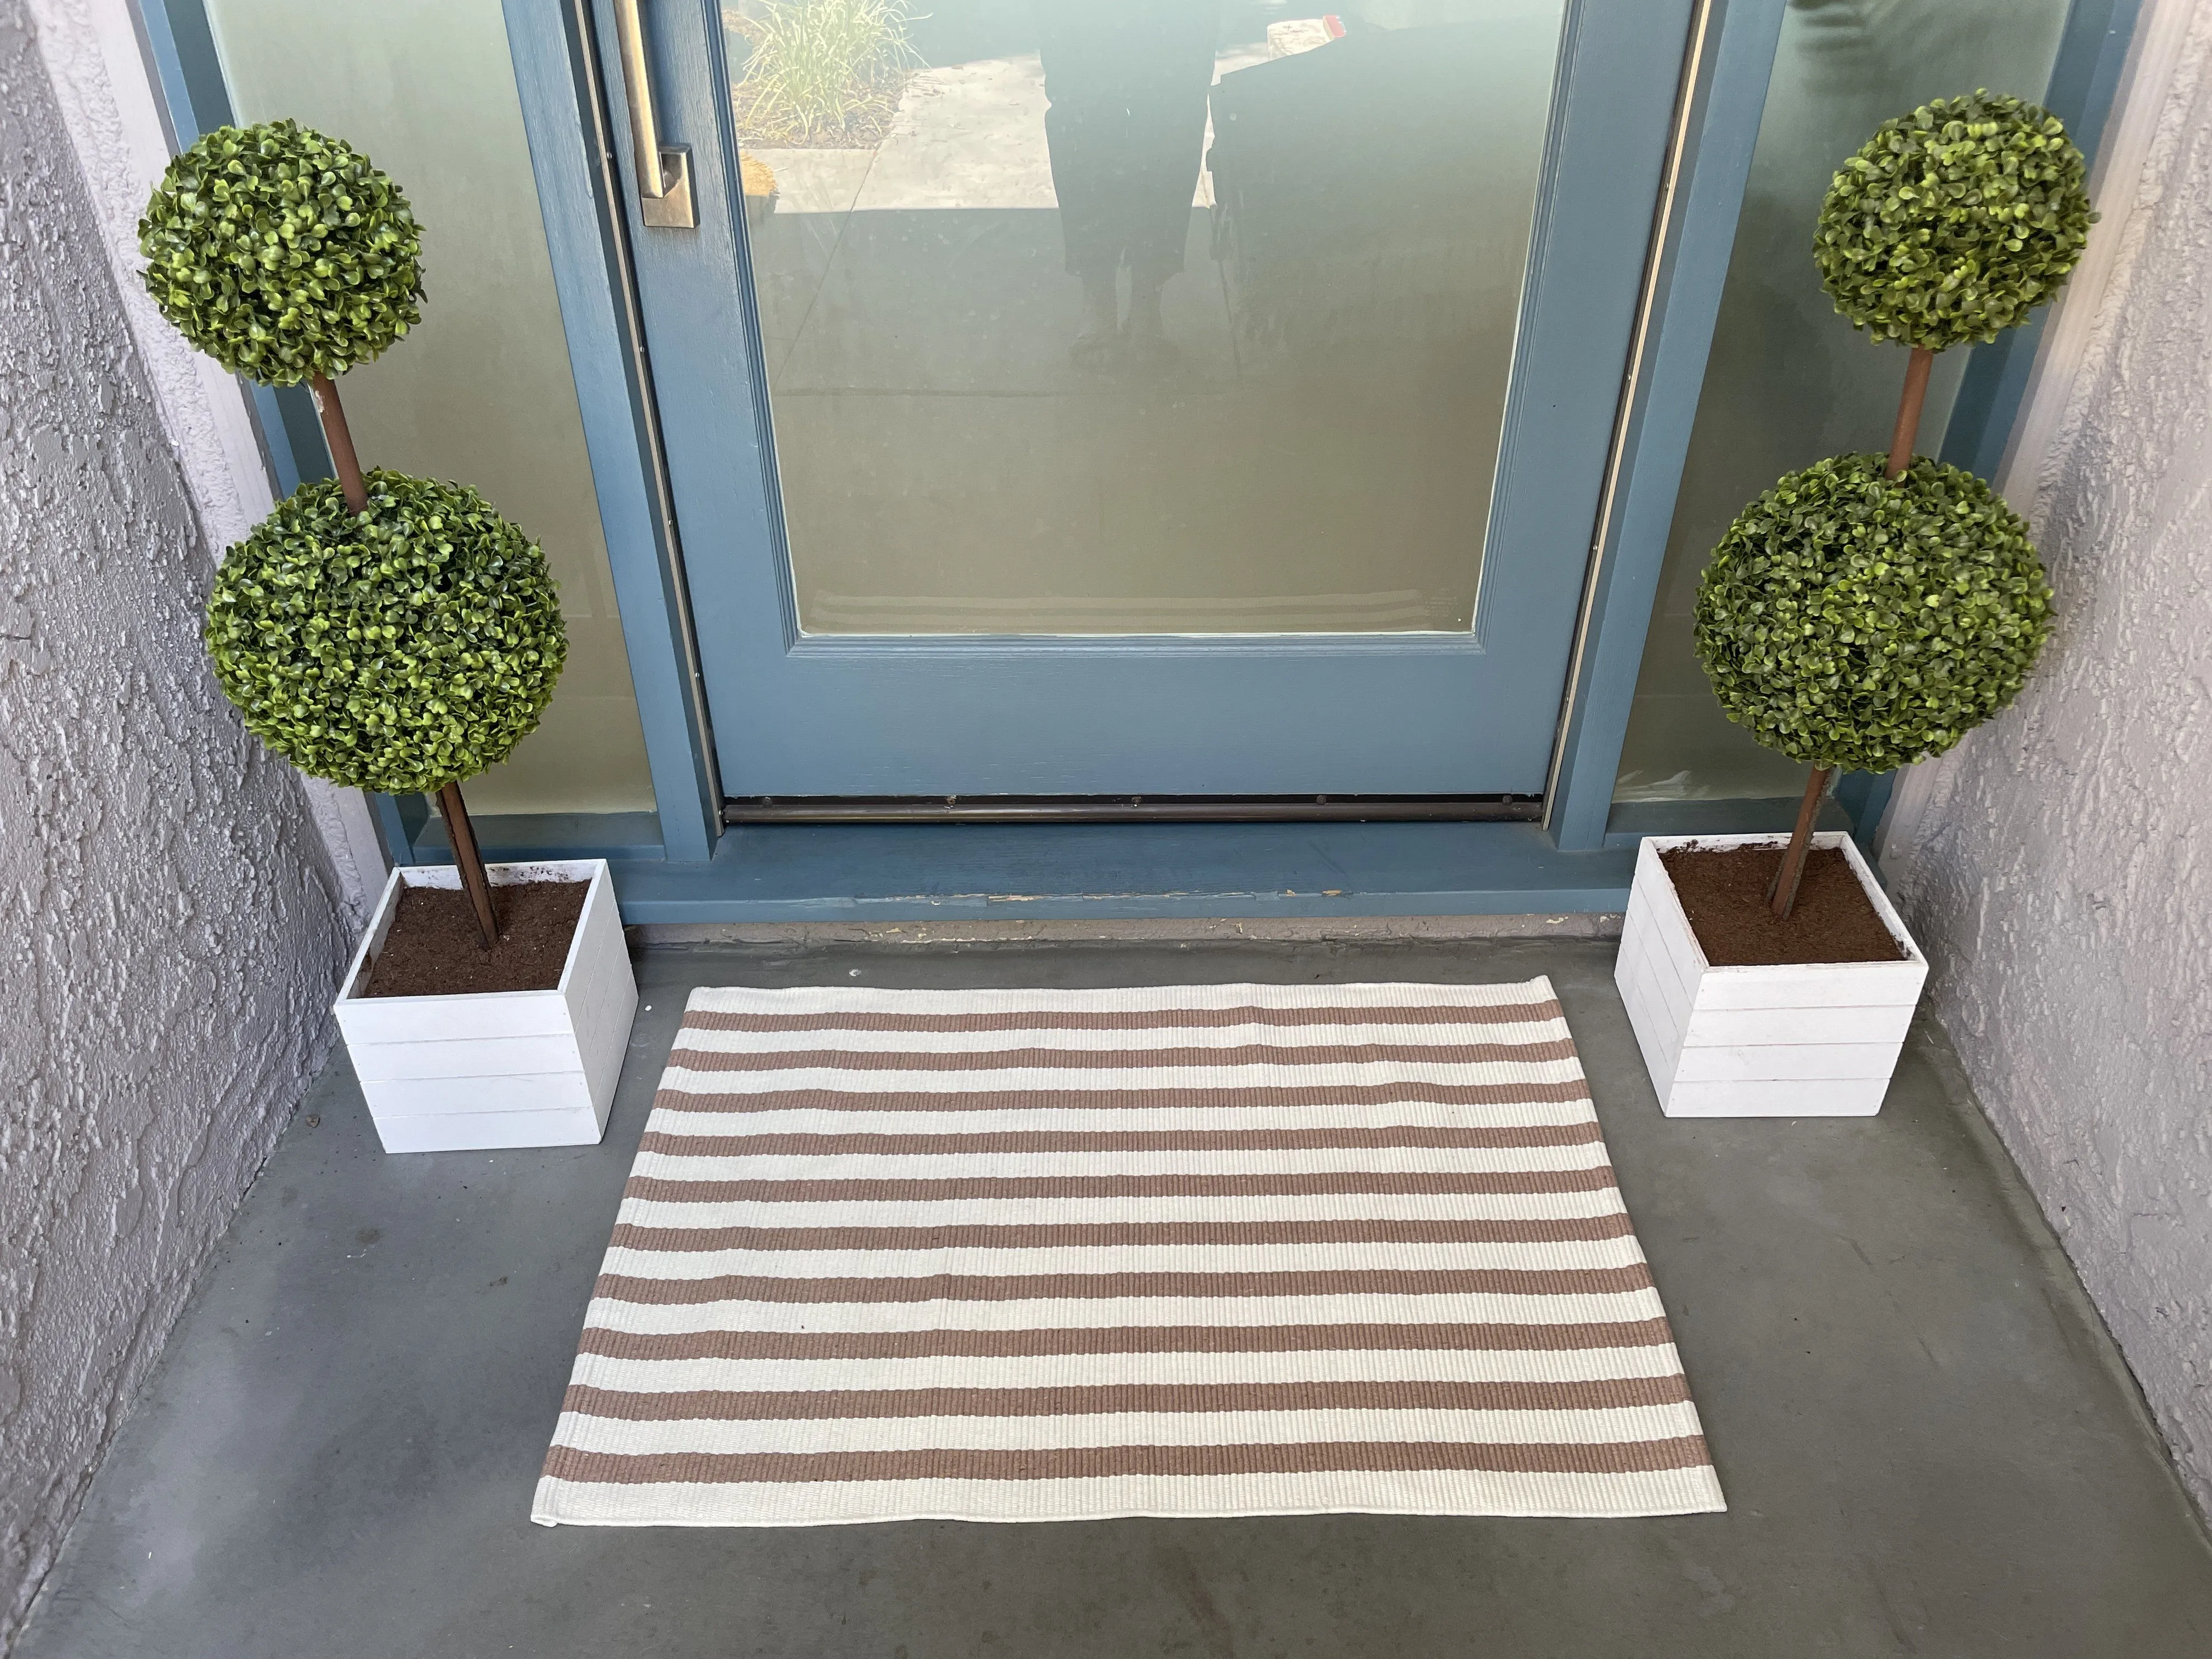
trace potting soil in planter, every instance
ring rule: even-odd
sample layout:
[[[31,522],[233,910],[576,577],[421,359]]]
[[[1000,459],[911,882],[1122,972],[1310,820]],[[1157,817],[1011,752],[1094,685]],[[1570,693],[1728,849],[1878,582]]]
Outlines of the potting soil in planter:
[[[1708,963],[1715,967],[1896,961],[1907,956],[1874,908],[1842,851],[1831,848],[1811,850],[1794,909],[1787,920],[1777,920],[1768,908],[1766,896],[1785,849],[1780,847],[1700,848],[1690,845],[1662,852],[1660,857]]]
[[[484,949],[468,895],[459,888],[407,887],[400,893],[393,921],[362,994],[370,997],[430,995],[543,990],[557,988],[589,886],[587,882],[540,881],[495,886],[492,890],[501,938],[495,949]]]

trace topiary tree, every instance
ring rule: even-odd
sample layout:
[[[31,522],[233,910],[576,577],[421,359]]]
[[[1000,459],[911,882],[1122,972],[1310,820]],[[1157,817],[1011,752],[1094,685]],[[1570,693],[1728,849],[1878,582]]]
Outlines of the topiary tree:
[[[1966,472],[1924,457],[1893,480],[1881,454],[1848,454],[1786,476],[1743,511],[1714,551],[1696,602],[1696,648],[1725,712],[1766,745],[1815,770],[1809,810],[1837,768],[1880,772],[1943,752],[2015,697],[2051,631],[2053,599],[2026,524],[1984,483]],[[1802,810],[1790,849],[1800,876],[1814,812]],[[1793,876],[1776,910],[1785,916],[1796,894]]]
[[[171,163],[139,226],[149,293],[188,341],[234,371],[270,385],[310,385],[337,477],[302,484],[222,561],[210,603],[205,635],[218,683],[258,738],[305,771],[348,787],[435,795],[487,949],[498,939],[492,896],[459,784],[505,757],[536,726],[565,661],[565,629],[542,550],[471,489],[386,471],[362,474],[331,377],[378,356],[419,320],[420,236],[403,193],[350,146],[289,121],[210,131]]]
[[[1879,339],[1901,341],[1912,348],[1887,468],[1893,478],[1909,466],[1935,354],[1959,343],[1990,341],[2055,295],[2079,259],[2094,217],[2086,191],[2086,161],[2058,119],[2038,106],[1980,90],[1968,96],[1936,100],[1886,123],[1835,175],[1817,222],[1814,256],[1838,313]]]
[[[1978,478],[1912,454],[1936,353],[1961,343],[1989,341],[2054,295],[2078,260],[2092,222],[2083,159],[2055,116],[2020,99],[1983,92],[1932,102],[1883,125],[1835,176],[1818,219],[1814,257],[1839,313],[1878,339],[1905,342],[1911,350],[1888,455],[1845,455],[1788,475],[1743,511],[1718,544],[1701,584],[1696,611],[1697,651],[1726,713],[1768,745],[1814,769],[1769,900],[1779,918],[1793,909],[1820,799],[1838,768],[1882,771],[1943,750],[2014,697],[2050,630],[2051,595],[2025,525]]]

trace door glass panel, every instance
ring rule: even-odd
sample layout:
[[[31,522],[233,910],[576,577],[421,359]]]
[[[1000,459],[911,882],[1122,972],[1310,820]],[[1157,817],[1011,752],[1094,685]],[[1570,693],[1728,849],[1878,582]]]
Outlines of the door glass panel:
[[[810,634],[1051,634],[1463,631],[1471,627],[1565,0],[1353,0],[1329,17],[1259,0],[734,0],[723,15],[746,181],[749,244],[800,626]]]

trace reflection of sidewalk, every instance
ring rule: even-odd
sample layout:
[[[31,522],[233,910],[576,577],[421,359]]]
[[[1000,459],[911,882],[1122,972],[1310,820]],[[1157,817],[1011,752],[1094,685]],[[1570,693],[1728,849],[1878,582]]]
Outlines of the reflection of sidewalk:
[[[883,144],[876,150],[761,149],[751,152],[775,171],[781,192],[776,211],[810,213],[946,208],[1054,209],[1056,205],[1043,127],[1046,103],[1041,61],[1034,56],[986,60],[919,71],[909,79]]]
[[[781,192],[776,211],[805,213],[932,209],[1054,209],[1056,204],[1044,131],[1047,102],[1041,61],[1033,54],[922,70],[909,78],[887,136],[878,150],[757,149],[750,152],[775,172]],[[1238,47],[1220,54],[1216,76],[1267,58],[1267,49]],[[1211,178],[1201,171],[1193,205],[1211,207]]]
[[[1395,321],[1392,290],[1354,289],[1388,349],[1294,361],[1279,351],[1259,374],[1240,356],[1223,269],[1212,254],[1211,176],[1198,169],[1182,274],[1161,295],[1165,332],[1181,355],[1158,374],[1087,372],[1070,358],[1080,288],[1067,274],[1045,131],[1047,103],[1040,58],[1031,54],[926,70],[913,76],[878,149],[757,149],[779,178],[776,208],[747,229],[801,624],[812,632],[1387,631],[1467,626],[1517,283],[1477,290],[1443,331]],[[1274,55],[1258,46],[1217,58],[1217,74],[1246,70]],[[1338,303],[1332,290],[1306,296],[1324,310]]]

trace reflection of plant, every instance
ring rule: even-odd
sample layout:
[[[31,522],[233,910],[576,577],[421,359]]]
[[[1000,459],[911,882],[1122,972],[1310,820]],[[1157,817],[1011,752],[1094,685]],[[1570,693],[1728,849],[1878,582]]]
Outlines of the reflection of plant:
[[[888,125],[906,73],[920,63],[907,34],[910,0],[749,0],[743,9],[725,12],[729,27],[750,49],[734,91],[742,137],[816,145],[876,142]]]

